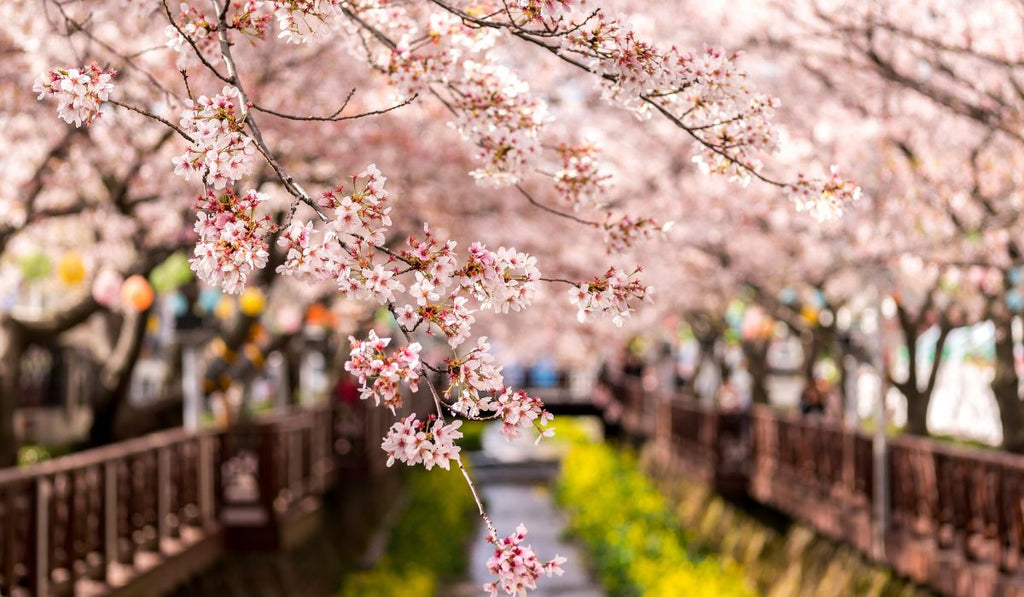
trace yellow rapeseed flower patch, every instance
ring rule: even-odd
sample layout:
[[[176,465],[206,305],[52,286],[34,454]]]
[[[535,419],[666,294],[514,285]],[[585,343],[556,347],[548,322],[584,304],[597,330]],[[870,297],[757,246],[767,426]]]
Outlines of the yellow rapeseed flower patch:
[[[737,566],[725,563],[716,558],[687,551],[685,534],[667,501],[641,471],[634,456],[607,445],[589,442],[574,434],[574,442],[563,464],[558,487],[558,497],[570,515],[570,529],[585,545],[600,579],[613,597],[676,597],[685,596],[744,597],[754,595]],[[560,432],[567,427],[563,421]]]

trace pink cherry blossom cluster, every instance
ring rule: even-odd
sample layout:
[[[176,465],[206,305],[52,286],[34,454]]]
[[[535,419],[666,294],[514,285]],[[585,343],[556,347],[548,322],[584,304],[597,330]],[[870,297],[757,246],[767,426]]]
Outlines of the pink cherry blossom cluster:
[[[510,441],[518,436],[520,432],[520,427],[530,424],[535,424],[540,431],[535,442],[539,442],[543,437],[554,437],[554,428],[549,426],[553,419],[553,415],[545,409],[542,401],[538,398],[529,395],[523,391],[515,391],[505,388],[493,402],[492,408],[503,424],[500,433]]]
[[[373,398],[377,406],[382,403],[393,412],[402,405],[400,382],[405,382],[414,393],[418,388],[421,344],[413,342],[389,355],[385,351],[392,338],[379,338],[374,330],[370,330],[367,341],[360,341],[350,336],[351,353],[344,366],[346,371],[356,376],[361,386],[361,399]]]
[[[638,279],[642,269],[638,267],[629,275],[612,265],[603,275],[570,290],[570,303],[578,306],[577,319],[582,323],[591,321],[596,314],[611,314],[615,325],[620,327],[633,309],[632,304],[638,301],[652,302],[653,287],[645,285]]]
[[[274,231],[275,226],[267,215],[257,216],[256,212],[259,205],[268,199],[268,195],[251,190],[242,196],[237,196],[231,188],[219,193],[209,190],[196,201],[197,219],[194,229],[199,238],[190,263],[197,276],[209,285],[219,287],[226,292],[234,294],[241,293],[251,272],[266,266],[268,255],[267,235]]]
[[[353,299],[374,301],[382,305],[394,301],[397,293],[406,291],[406,286],[398,279],[399,269],[374,261],[385,240],[385,234],[392,224],[387,191],[384,187],[386,179],[372,163],[360,173],[352,176],[352,192],[347,195],[341,186],[321,194],[318,203],[322,209],[333,211],[334,217],[326,231],[318,232],[312,222],[300,223],[294,221],[278,242],[287,249],[286,259],[277,272],[319,282],[334,281],[345,295]]]
[[[381,446],[388,457],[387,466],[392,466],[396,460],[403,462],[410,466],[421,464],[428,470],[436,466],[449,471],[451,461],[458,461],[460,449],[454,442],[464,435],[459,431],[462,421],[458,420],[446,425],[432,414],[427,422],[419,421],[414,413],[392,425],[386,435]]]
[[[389,214],[392,209],[388,202],[389,193],[385,188],[386,178],[374,164],[370,164],[361,172],[351,177],[352,192],[346,195],[344,187],[339,186],[332,191],[325,191],[319,201],[321,207],[334,210],[334,228],[339,235],[352,235],[357,242],[363,242],[368,245],[383,245],[385,238],[385,232],[393,224]]]
[[[752,172],[759,172],[764,166],[758,154],[773,152],[778,148],[778,131],[770,124],[769,117],[779,103],[775,98],[763,95],[752,95],[749,100],[747,110],[742,118],[735,116],[725,118],[712,116],[709,112],[708,119],[712,119],[716,124],[705,129],[702,140],[707,143],[693,159],[703,173],[726,176],[730,182],[736,182],[743,186],[749,184]]]
[[[549,577],[556,575],[561,576],[564,572],[560,566],[567,560],[559,554],[545,564],[541,563],[530,545],[522,545],[528,530],[520,523],[515,533],[499,541],[493,530],[488,539],[495,547],[494,555],[487,562],[489,572],[498,576],[497,580],[485,584],[484,590],[489,591],[492,597],[496,597],[500,589],[508,595],[524,596],[528,589],[536,589],[536,581],[543,573]]]
[[[839,176],[837,166],[833,165],[830,169],[830,176],[826,179],[808,179],[801,172],[796,182],[786,187],[787,196],[793,201],[798,211],[808,211],[820,221],[831,219],[840,216],[847,205],[859,199],[861,190],[859,186]]]
[[[627,214],[615,215],[609,212],[601,226],[604,234],[604,241],[610,253],[617,253],[626,250],[641,241],[652,237],[659,232],[663,233],[668,231],[673,226],[673,222],[661,224],[653,218],[635,217]]]
[[[502,247],[493,252],[478,242],[469,247],[469,257],[464,265],[459,268],[455,253],[456,242],[449,240],[442,243],[433,237],[426,226],[423,241],[410,236],[407,240],[408,247],[396,256],[409,266],[416,279],[408,290],[416,304],[409,304],[396,308],[395,313],[399,323],[408,330],[414,330],[424,321],[434,325],[445,336],[452,347],[456,348],[469,338],[475,310],[469,307],[469,298],[475,299],[481,309],[491,309],[503,313],[520,310],[530,305],[537,290],[540,275],[535,258],[512,248]],[[429,326],[426,333],[433,333]]]
[[[453,410],[470,418],[478,418],[482,411],[494,410],[492,402],[486,393],[502,391],[503,385],[503,376],[495,358],[489,351],[490,347],[486,337],[480,337],[477,342],[477,346],[460,359],[449,359],[447,362],[449,374],[449,386],[445,392],[446,397],[454,399]]]
[[[406,305],[398,309],[396,316],[399,324],[410,330],[414,329],[425,321],[436,326],[445,337],[452,348],[456,348],[468,339],[471,333],[471,328],[475,321],[475,310],[468,308],[469,299],[452,293],[446,300],[429,303],[419,307]],[[433,330],[429,328],[425,331],[429,335],[433,335]]]
[[[524,16],[528,21],[551,20],[556,19],[565,13],[572,11],[574,7],[582,4],[581,0],[514,0],[508,4],[511,6],[517,8]]]
[[[642,40],[616,20],[598,14],[569,35],[569,48],[592,58],[590,68],[600,75],[604,98],[634,111],[642,118],[660,110],[686,128],[699,140],[700,153],[695,159],[705,172],[722,173],[741,182],[749,181],[749,169],[757,171],[763,166],[757,153],[775,151],[779,136],[769,119],[778,103],[776,99],[752,91],[746,83],[746,75],[738,66],[739,53],[730,54],[710,46],[699,52],[683,52],[674,47],[662,49]]]
[[[272,8],[277,20],[280,31],[278,37],[289,43],[310,43],[318,38],[330,19],[339,13],[341,4],[340,0],[272,0]]]
[[[177,68],[184,69],[194,66],[199,62],[192,47],[206,55],[216,55],[215,51],[219,42],[216,35],[218,24],[215,19],[209,17],[203,12],[186,2],[182,2],[180,6],[179,21],[174,25],[169,25],[164,29],[168,40],[166,46],[177,53]]]
[[[286,249],[285,261],[277,269],[277,273],[293,276],[311,282],[325,282],[337,280],[339,273],[346,265],[350,258],[333,231],[320,232],[315,229],[313,222],[308,221],[304,223],[294,222],[279,236],[278,245]]]
[[[216,56],[219,40],[216,34],[221,27],[215,18],[210,17],[187,2],[181,2],[178,20],[174,25],[169,25],[164,29],[168,40],[165,46],[178,53],[177,64],[178,69],[185,69],[196,65],[199,61],[191,45],[206,56]],[[263,11],[263,0],[234,0],[229,2],[231,11],[225,28],[259,39],[264,39],[271,16]]]
[[[546,104],[530,92],[529,85],[506,66],[468,60],[462,63],[462,78],[454,86],[458,92],[451,97],[457,112],[453,125],[462,135],[478,147],[477,158],[484,164],[469,173],[482,185],[496,187],[509,186],[519,181],[540,150],[539,138],[543,127],[549,118]]]
[[[388,73],[391,81],[404,95],[426,92],[439,94],[456,115],[451,125],[478,148],[477,158],[483,163],[470,173],[481,185],[498,187],[516,184],[540,151],[539,135],[549,118],[546,104],[530,91],[529,85],[508,68],[493,61],[484,52],[493,46],[498,32],[491,28],[470,26],[458,16],[444,11],[419,11],[413,4],[384,11],[369,3],[355,9],[360,19],[375,32],[393,30],[396,22],[406,24],[406,30],[393,45],[388,45],[386,54],[371,50],[381,42],[375,35],[363,36],[361,47],[353,50],[367,56],[377,67]]]
[[[470,256],[465,266],[458,271],[460,278],[460,286],[480,302],[481,309],[491,309],[501,313],[508,313],[510,309],[516,311],[529,307],[536,293],[540,274],[536,264],[536,258],[511,248],[501,247],[494,253],[477,241],[469,247]]]
[[[36,80],[32,91],[37,93],[39,101],[51,95],[58,101],[57,113],[59,117],[68,123],[79,127],[84,123],[88,125],[100,115],[100,105],[108,100],[113,88],[111,80],[118,73],[111,69],[104,71],[93,64],[80,68],[54,69],[49,71]]]
[[[573,145],[562,144],[556,148],[561,160],[561,168],[554,174],[555,188],[559,195],[578,212],[583,206],[596,207],[604,204],[611,175],[601,170],[597,158],[598,150],[596,145],[589,144]]]
[[[220,94],[213,97],[201,96],[196,100],[186,99],[180,125],[193,139],[184,154],[173,158],[175,173],[182,176],[188,181],[193,173],[201,176],[205,182],[218,190],[235,183],[252,170],[252,159],[256,151],[254,142],[245,132],[246,107],[242,105],[240,92],[234,86],[225,86]]]
[[[456,241],[450,240],[442,243],[435,239],[428,226],[425,223],[423,241],[411,236],[406,241],[408,249],[403,250],[400,255],[415,271],[416,282],[410,287],[410,291],[419,306],[424,307],[431,303],[440,299],[440,294],[448,288],[458,268],[458,264],[455,255]]]
[[[233,2],[234,11],[230,17],[229,28],[258,39],[265,38],[271,16],[262,11],[263,0],[249,0],[237,1]]]

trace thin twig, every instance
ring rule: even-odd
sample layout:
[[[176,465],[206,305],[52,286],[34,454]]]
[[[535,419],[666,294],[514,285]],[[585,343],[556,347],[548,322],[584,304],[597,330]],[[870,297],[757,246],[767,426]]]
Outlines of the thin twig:
[[[356,119],[385,114],[410,104],[418,98],[417,93],[401,102],[387,108],[346,116],[339,116],[348,105],[356,90],[354,88],[349,94],[341,107],[330,115],[326,116],[302,116],[289,114],[263,107],[255,103],[251,104],[252,109],[288,120],[303,121],[336,122]]]
[[[179,135],[191,143],[195,143],[194,139],[178,126],[174,124],[166,119],[144,109],[136,106],[108,98],[108,102],[119,107],[135,112],[146,117],[157,121],[174,130]]]
[[[578,223],[593,227],[600,227],[599,223],[583,219],[571,214],[565,213],[552,208],[540,203],[528,192],[523,188],[521,184],[517,184],[516,188],[531,204],[554,215],[574,221]]]

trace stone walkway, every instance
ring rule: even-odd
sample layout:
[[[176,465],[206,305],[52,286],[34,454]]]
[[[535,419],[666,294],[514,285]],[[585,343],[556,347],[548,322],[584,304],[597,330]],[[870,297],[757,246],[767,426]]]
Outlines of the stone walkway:
[[[484,453],[477,461],[474,475],[491,518],[501,536],[510,535],[521,522],[528,528],[526,543],[532,546],[541,561],[547,561],[557,554],[567,558],[564,576],[549,578],[545,576],[538,580],[538,590],[529,592],[530,597],[603,597],[606,592],[591,578],[581,549],[565,538],[566,517],[556,508],[546,480],[537,479],[538,475],[551,477],[557,469],[551,459],[559,458],[543,445],[538,453],[531,438],[524,437],[522,442],[507,443],[494,432],[497,428],[491,427],[483,437]],[[486,528],[482,524],[470,549],[469,573],[471,578],[452,591],[453,596],[486,595],[481,589],[483,584],[492,580],[486,565],[495,550],[486,540]],[[534,461],[540,454],[542,460]]]
[[[565,516],[555,509],[549,490],[544,485],[502,484],[492,484],[482,489],[483,495],[489,508],[489,513],[500,534],[504,535],[512,533],[518,524],[524,523],[529,531],[525,543],[531,545],[543,562],[558,554],[568,559],[563,566],[565,573],[562,577],[543,578],[538,581],[538,590],[528,594],[537,597],[600,597],[606,593],[590,578],[581,550],[562,537],[566,524]],[[493,554],[493,548],[486,540],[486,529],[482,526],[472,546],[469,566],[472,584],[481,585],[493,578],[487,572],[486,563]]]

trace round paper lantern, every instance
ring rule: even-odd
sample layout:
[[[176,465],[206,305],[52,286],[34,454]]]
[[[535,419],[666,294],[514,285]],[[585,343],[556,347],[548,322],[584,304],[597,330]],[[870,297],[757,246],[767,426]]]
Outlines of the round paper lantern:
[[[280,331],[289,334],[294,334],[301,328],[303,315],[300,309],[293,306],[284,306],[277,311],[276,324]]]
[[[329,325],[330,321],[330,312],[325,306],[319,303],[315,303],[309,307],[306,314],[306,324],[313,326],[321,326],[325,327]]]
[[[64,255],[59,262],[57,268],[57,273],[60,280],[65,284],[71,286],[78,285],[84,280],[86,272],[82,259],[77,253],[71,252]]]
[[[179,252],[172,255],[154,269],[148,279],[156,292],[163,293],[174,290],[190,282],[193,276],[187,259],[184,254]]]
[[[22,274],[25,279],[31,281],[35,281],[40,280],[48,276],[52,270],[52,263],[49,257],[43,251],[35,251],[19,257],[19,265]]]
[[[203,312],[212,314],[220,303],[222,298],[222,294],[217,288],[204,288],[200,293],[198,303]]]
[[[120,299],[120,291],[124,281],[121,275],[110,269],[102,269],[96,276],[92,285],[92,295],[98,303],[108,308],[114,308],[118,303]]]
[[[250,287],[245,289],[239,297],[239,308],[242,313],[250,317],[255,317],[262,313],[266,306],[266,299],[262,291],[255,287]]]
[[[235,309],[235,304],[233,298],[225,295],[221,297],[219,301],[213,310],[213,313],[215,317],[223,321],[230,319],[234,315]]]
[[[128,308],[138,312],[144,311],[152,305],[154,298],[154,291],[146,279],[140,275],[133,275],[125,280],[121,287],[121,301]]]
[[[169,302],[171,311],[175,317],[183,317],[188,312],[189,306],[188,299],[180,292],[173,292],[166,297]]]

